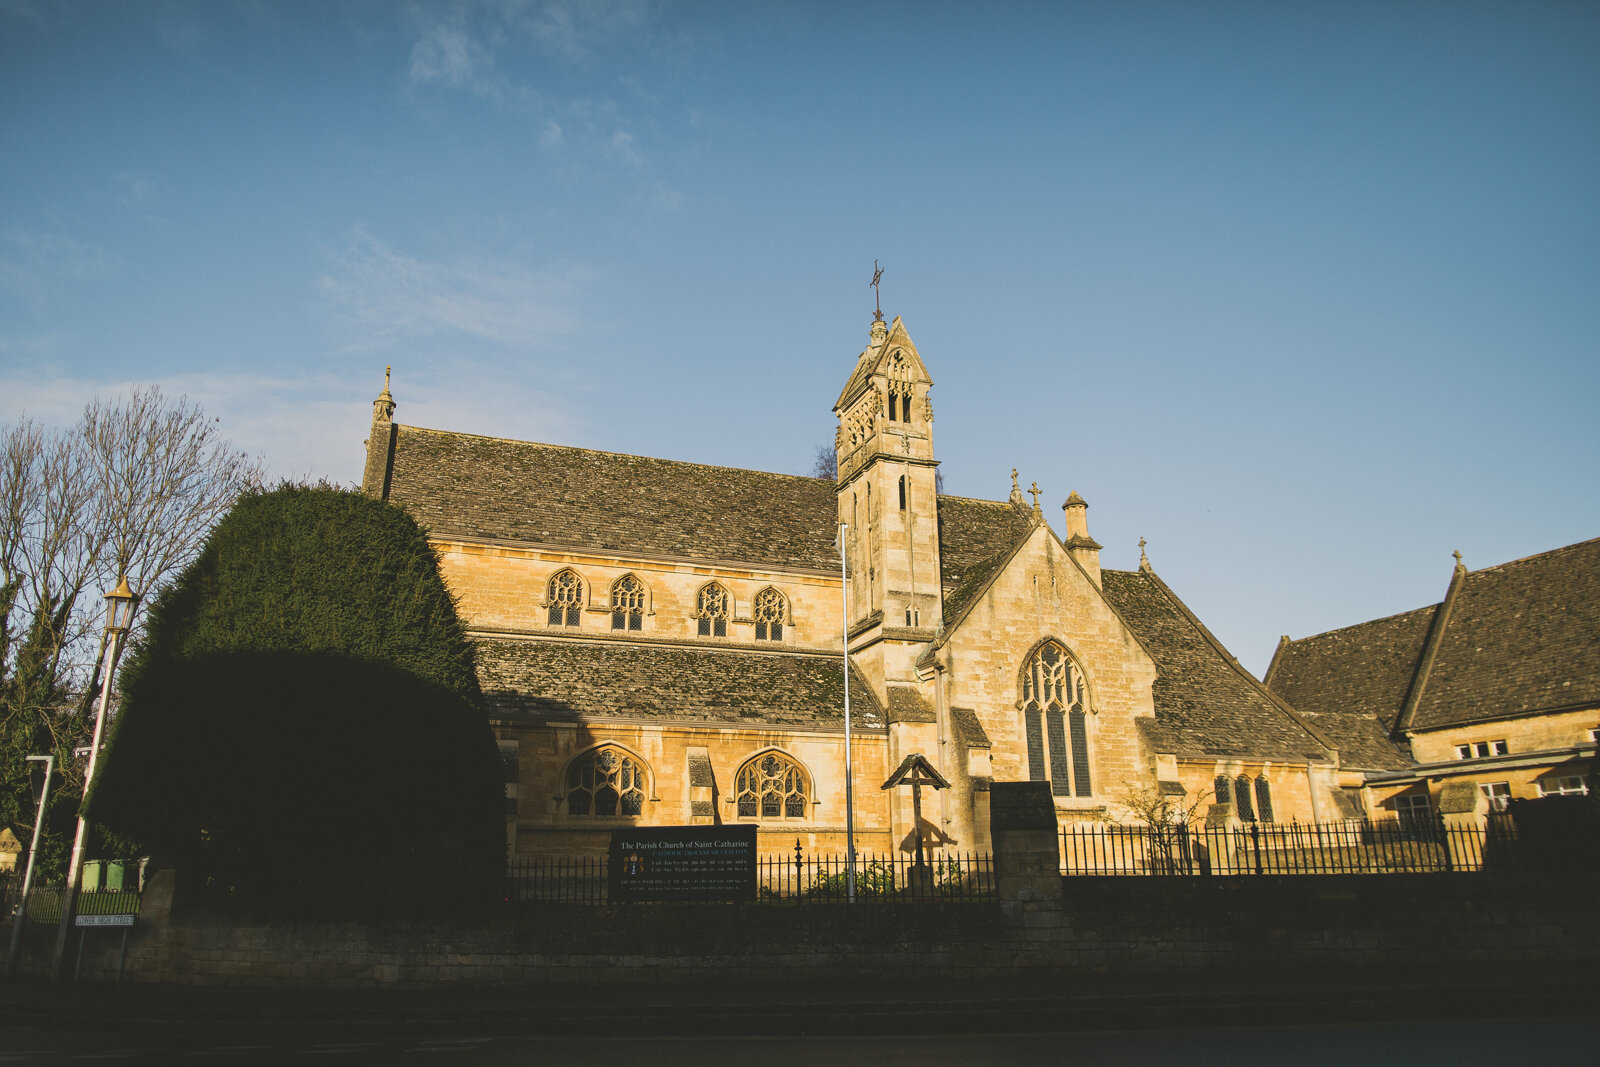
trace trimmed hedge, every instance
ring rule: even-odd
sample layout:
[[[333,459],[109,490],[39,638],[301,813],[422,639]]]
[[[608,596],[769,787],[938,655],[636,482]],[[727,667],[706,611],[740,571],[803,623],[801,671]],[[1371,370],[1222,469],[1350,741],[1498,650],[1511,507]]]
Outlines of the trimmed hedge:
[[[200,557],[152,607],[146,639],[132,650],[122,681],[123,703],[90,805],[91,817],[177,868],[187,890],[250,909],[310,916],[431,913],[494,898],[504,865],[503,772],[482,705],[470,643],[421,527],[396,507],[346,490],[290,486],[245,497],[215,529]]]

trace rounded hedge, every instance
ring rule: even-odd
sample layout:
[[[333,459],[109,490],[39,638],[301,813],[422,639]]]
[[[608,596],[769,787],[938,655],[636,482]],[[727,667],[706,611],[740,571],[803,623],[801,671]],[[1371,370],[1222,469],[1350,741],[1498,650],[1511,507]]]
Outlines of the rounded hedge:
[[[91,817],[110,831],[130,837],[179,870],[184,887],[233,904],[307,915],[415,914],[491,899],[505,865],[503,776],[477,682],[473,650],[423,531],[399,508],[350,491],[291,486],[245,496],[214,530],[198,559],[151,608],[146,636],[131,652],[121,678],[122,704],[90,807]]]

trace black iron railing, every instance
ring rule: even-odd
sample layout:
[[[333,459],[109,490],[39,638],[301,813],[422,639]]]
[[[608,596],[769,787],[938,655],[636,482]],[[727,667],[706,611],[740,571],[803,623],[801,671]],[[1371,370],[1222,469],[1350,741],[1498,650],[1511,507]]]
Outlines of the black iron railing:
[[[913,856],[857,853],[855,899],[867,903],[976,902],[996,900],[993,866],[988,854],[935,851],[919,866]],[[600,904],[608,902],[608,861],[605,856],[519,858],[508,867],[506,900],[516,902]],[[801,851],[758,857],[756,871],[756,900],[768,903],[797,904],[845,902],[848,898],[848,863],[845,856],[809,854]]]
[[[1066,875],[1335,874],[1473,871],[1482,869],[1497,847],[1515,841],[1515,829],[1506,816],[1492,816],[1483,828],[1468,823],[1448,824],[1437,818],[1398,820],[1351,820],[1332,823],[1250,823],[1229,827],[1095,825],[1067,827],[1061,831],[1061,870]]]

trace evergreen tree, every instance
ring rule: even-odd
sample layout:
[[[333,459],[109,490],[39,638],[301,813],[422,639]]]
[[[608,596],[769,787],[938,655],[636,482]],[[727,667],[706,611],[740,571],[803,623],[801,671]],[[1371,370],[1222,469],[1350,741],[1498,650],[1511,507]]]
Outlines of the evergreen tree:
[[[185,887],[240,906],[309,915],[354,915],[436,909],[485,899],[494,892],[505,861],[502,771],[478,689],[473,650],[423,532],[403,510],[360,494],[326,487],[289,486],[245,496],[215,529],[196,560],[151,608],[145,637],[131,650],[124,674],[122,707],[91,803],[92,819],[139,841],[177,869]]]

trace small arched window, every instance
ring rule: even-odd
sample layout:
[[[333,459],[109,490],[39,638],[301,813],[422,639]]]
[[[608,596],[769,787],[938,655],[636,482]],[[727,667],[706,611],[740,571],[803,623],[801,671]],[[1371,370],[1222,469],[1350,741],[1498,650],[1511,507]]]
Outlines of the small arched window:
[[[1030,780],[1050,782],[1053,796],[1092,796],[1087,736],[1086,687],[1081,674],[1063,646],[1050,640],[1038,648],[1026,663],[1021,680]]]
[[[755,640],[782,641],[786,617],[786,603],[783,595],[773,588],[769,587],[758,594],[755,599],[753,613],[755,624]]]
[[[643,584],[635,577],[629,575],[619,579],[613,584],[611,592],[612,630],[641,631],[645,605],[645,590]]]
[[[1231,804],[1232,794],[1231,780],[1225,775],[1218,775],[1214,781],[1214,799],[1217,804]]]
[[[1240,774],[1234,782],[1234,791],[1237,817],[1244,821],[1251,822],[1257,821],[1252,802],[1251,790],[1252,782],[1248,775]]]
[[[808,788],[805,775],[794,761],[779,753],[767,752],[747,762],[735,776],[736,808],[739,818],[784,819],[802,819],[806,817]]]
[[[898,480],[899,506],[900,511],[906,510],[907,506],[908,489],[906,476],[901,475]]]
[[[564,569],[551,578],[548,588],[548,625],[574,627],[579,626],[583,599],[583,584],[577,573]]]
[[[726,637],[730,612],[731,598],[724,587],[716,583],[709,583],[701,588],[697,597],[696,620],[698,636]]]
[[[1270,823],[1274,821],[1270,784],[1263,774],[1255,778],[1254,785],[1256,811],[1260,821]]]
[[[566,779],[567,814],[575,816],[639,816],[642,812],[645,778],[642,767],[632,755],[614,746],[606,746],[581,755],[569,766]]]

